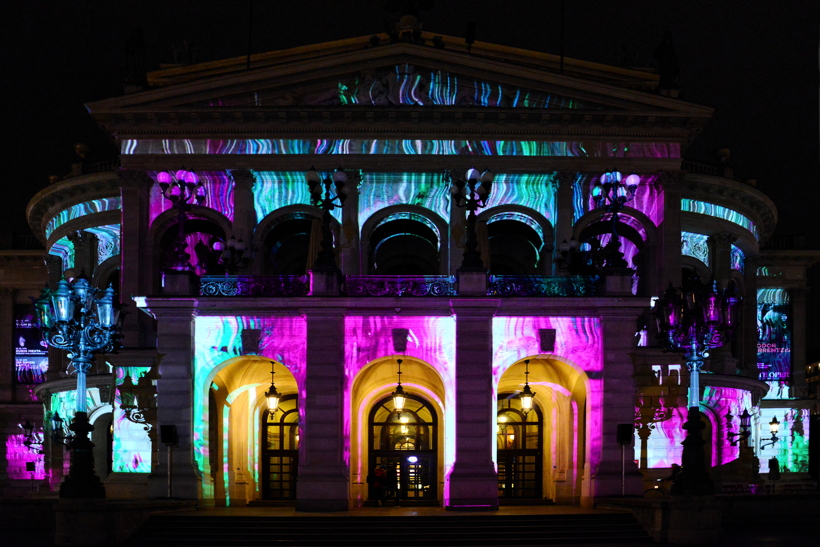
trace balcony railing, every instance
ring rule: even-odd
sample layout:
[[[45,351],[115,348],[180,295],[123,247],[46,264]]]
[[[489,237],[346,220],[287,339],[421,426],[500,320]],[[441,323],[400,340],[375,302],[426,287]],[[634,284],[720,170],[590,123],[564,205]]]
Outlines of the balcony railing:
[[[273,297],[291,297],[306,296],[309,291],[309,278],[305,276],[203,276],[200,280],[200,296],[250,296]]]
[[[358,276],[348,275],[346,279],[346,295],[355,297],[366,296],[452,296],[456,295],[456,278],[452,276],[391,276],[387,275],[377,276]]]
[[[352,297],[446,297],[458,295],[456,276],[435,276],[347,275],[340,294]],[[489,276],[487,296],[504,297],[587,297],[600,295],[600,278],[596,276],[549,277],[544,276]],[[308,296],[310,287],[310,276],[217,276],[201,276],[199,295],[204,296],[222,296],[293,297]]]
[[[545,297],[576,296],[596,296],[598,292],[599,276],[581,276],[559,277],[535,276],[508,276],[489,276],[488,296],[524,296],[528,297],[537,296]]]

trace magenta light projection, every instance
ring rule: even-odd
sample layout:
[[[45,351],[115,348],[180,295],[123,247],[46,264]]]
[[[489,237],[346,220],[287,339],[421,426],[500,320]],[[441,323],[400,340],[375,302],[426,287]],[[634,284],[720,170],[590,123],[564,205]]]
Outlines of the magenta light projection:
[[[115,371],[115,384],[116,388],[114,401],[113,416],[114,435],[113,440],[113,458],[112,471],[126,473],[150,473],[152,463],[151,458],[152,444],[144,425],[135,423],[127,419],[125,413],[121,408],[122,402],[121,387],[126,377],[129,377],[132,384],[137,385],[142,377],[150,371],[150,367],[117,367]],[[147,407],[148,402],[136,400],[133,404],[142,407]]]
[[[731,209],[711,203],[685,198],[681,200],[681,211],[707,215],[729,221],[744,228],[753,234],[755,239],[759,239],[759,232],[757,227],[754,222],[744,215]]]
[[[299,396],[304,400],[304,390],[307,328],[305,319],[300,316],[264,317],[200,316],[194,321],[194,339],[195,349],[193,365],[194,400],[193,405],[193,435],[194,457],[199,470],[207,477],[210,473],[209,452],[209,390],[218,372],[231,360],[242,356],[242,332],[246,329],[261,330],[258,356],[278,362],[285,366],[294,377],[299,388]],[[227,443],[228,428],[225,427],[223,442]],[[210,491],[205,493],[212,497],[214,493]]]
[[[708,241],[710,237],[702,234],[681,231],[681,254],[684,256],[690,256],[700,261],[708,267],[710,267],[710,257]]]
[[[758,379],[769,384],[769,390],[764,399],[789,399],[789,382],[791,378],[791,366],[792,314],[790,296],[787,289],[779,288],[760,288],[757,292],[757,327],[758,331],[757,358]]]
[[[713,426],[712,433],[712,459],[713,465],[721,465],[729,462],[739,457],[740,443],[736,442],[733,447],[727,432],[740,433],[740,416],[744,410],[754,411],[751,392],[737,388],[705,386],[701,401],[701,405],[708,415]],[[731,423],[727,419],[727,415],[731,415]],[[739,437],[731,437],[737,441]]]
[[[680,158],[680,146],[676,143],[641,143],[589,141],[584,142],[564,141],[483,141],[461,140],[381,140],[377,139],[301,140],[239,139],[214,140],[208,139],[179,139],[165,140],[143,139],[123,139],[121,147],[121,155],[184,155],[188,154],[207,155],[221,154],[230,155],[301,155],[318,154],[341,155],[465,155],[488,156],[516,156],[632,158]]]
[[[97,266],[109,258],[120,254],[120,224],[113,224],[111,225],[100,226],[83,229],[85,231],[93,234],[98,238],[97,257]]]
[[[455,319],[450,317],[349,316],[345,318],[345,437],[357,439],[356,461],[359,466],[352,471],[362,477],[366,476],[367,454],[367,417],[373,404],[393,390],[397,377],[393,369],[396,359],[403,358],[407,364],[403,367],[403,384],[407,392],[414,392],[443,408],[444,438],[444,477],[448,476],[454,462],[455,448]],[[370,364],[380,359],[391,368],[385,370],[363,392],[353,393],[353,387],[358,375]],[[406,352],[402,355],[396,355],[393,341],[394,329],[406,329],[408,333]],[[355,412],[357,417],[355,432],[351,412]],[[431,368],[434,374],[425,366],[412,361],[421,361]],[[445,499],[449,487],[445,482]],[[445,397],[442,402],[440,395],[443,391]]]
[[[110,197],[93,200],[75,205],[61,211],[51,218],[47,224],[45,230],[45,235],[48,239],[54,231],[62,225],[71,220],[83,217],[87,215],[113,210],[117,210],[121,209],[121,197]]]
[[[306,180],[307,171],[293,171],[254,171],[256,181],[253,188],[254,196],[254,206],[258,223],[275,211],[289,205],[302,205],[309,206],[310,202],[309,189]],[[336,208],[330,213],[337,221],[341,222],[341,209]],[[320,208],[315,208],[317,219],[321,216]]]
[[[685,438],[685,431],[682,427],[687,418],[685,409],[681,407],[667,407],[664,420],[653,422],[650,427],[651,433],[644,445],[636,430],[634,437],[634,459],[640,460],[642,452],[645,448],[647,468],[670,468],[672,464],[681,464],[682,448],[682,443]]]
[[[663,189],[657,174],[651,175],[641,175],[641,180],[636,190],[634,199],[627,203],[627,208],[621,215],[629,215],[629,209],[637,210],[647,216],[657,228],[663,221],[664,201]],[[574,186],[574,201],[582,201],[586,207],[582,213],[576,206],[575,214],[579,218],[586,212],[593,211],[596,207],[592,195],[592,189],[594,185],[600,178],[602,174],[584,174],[582,185]],[[577,194],[582,191],[583,197]]]
[[[63,271],[73,268],[75,256],[73,243],[66,236],[53,243],[49,250],[49,254],[57,256],[61,258]]]
[[[377,212],[387,207],[395,205],[412,205],[422,207],[435,213],[445,222],[449,222],[449,192],[441,172],[433,173],[378,173],[364,172],[359,192],[359,227],[363,226],[367,219]]]
[[[8,480],[17,481],[26,481],[37,480],[41,481],[45,478],[44,461],[43,455],[38,453],[37,447],[29,448],[23,443],[27,440],[25,436],[22,432],[18,434],[11,434],[6,436],[5,449],[5,458],[6,462],[5,471]],[[39,441],[50,442],[44,439],[45,437],[42,430],[35,429],[34,434]],[[26,467],[29,462],[34,462],[35,466],[35,471],[27,471]]]
[[[200,179],[204,186],[206,198],[202,206],[219,212],[232,222],[234,217],[233,195],[234,183],[228,172],[219,171],[197,171]],[[150,188],[149,215],[149,223],[153,223],[160,214],[172,208],[171,201],[164,197],[157,182]],[[147,173],[156,181],[158,172]]]
[[[32,304],[16,304],[13,306],[14,312],[14,331],[13,338],[14,342],[15,380],[18,384],[39,384],[45,381],[48,367],[48,345],[43,339],[42,334],[35,321],[34,315],[35,311]]]
[[[769,458],[777,458],[781,472],[805,473],[809,471],[809,450],[808,445],[811,432],[809,428],[810,409],[781,407],[777,408],[760,408],[759,418],[757,422],[758,429],[756,438],[767,446],[758,453],[761,473],[769,473]],[[769,424],[775,416],[780,423],[777,441],[772,445],[768,444],[771,438]]]

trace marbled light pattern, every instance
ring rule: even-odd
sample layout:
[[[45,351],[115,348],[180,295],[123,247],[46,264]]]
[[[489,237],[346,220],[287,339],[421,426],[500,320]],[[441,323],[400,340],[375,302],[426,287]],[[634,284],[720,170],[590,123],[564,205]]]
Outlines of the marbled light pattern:
[[[760,450],[758,457],[760,461],[760,473],[769,473],[769,459],[776,456],[781,472],[808,472],[808,446],[810,435],[809,425],[810,413],[809,409],[785,407],[769,408],[761,407],[757,423],[759,428],[758,437],[762,443],[768,444],[771,438],[769,423],[775,416],[780,423],[777,442]]]
[[[736,270],[743,273],[745,268],[745,255],[740,248],[734,245],[731,245],[731,252],[730,256],[731,262],[731,269]]]
[[[224,316],[200,316],[195,319],[194,335],[195,339],[194,372],[194,422],[193,429],[194,457],[199,469],[205,471],[208,464],[208,391],[217,372],[226,361],[243,355],[241,335],[243,329],[258,329],[262,331],[259,344],[259,356],[283,364],[293,375],[299,388],[299,396],[304,400],[305,361],[306,357],[306,320],[302,317],[246,317]],[[228,435],[226,426],[224,434]]]
[[[708,410],[713,427],[712,444],[712,461],[714,465],[721,465],[738,458],[740,446],[738,442],[734,447],[727,435],[727,425],[726,418],[727,412],[733,416],[731,430],[734,434],[740,432],[740,421],[739,416],[743,413],[744,409],[753,412],[752,395],[749,391],[735,388],[706,386],[703,391],[701,406]],[[736,442],[739,437],[732,437]]]
[[[127,419],[125,413],[121,408],[122,400],[119,386],[123,384],[126,376],[130,377],[132,383],[136,385],[141,377],[150,372],[150,367],[117,367],[115,371],[115,384],[117,388],[115,392],[113,423],[114,427],[112,471],[126,473],[151,473],[151,441],[144,425],[135,423]],[[138,405],[145,402],[136,401]]]
[[[437,215],[445,222],[449,222],[449,191],[442,172],[418,173],[386,173],[364,172],[359,192],[359,223],[360,227],[375,213],[387,207],[395,205],[415,205],[431,211]]]
[[[356,155],[360,154],[415,155],[462,155],[519,156],[633,158],[680,158],[680,146],[676,143],[633,143],[623,142],[610,143],[598,141],[577,142],[573,141],[500,141],[444,140],[404,140],[354,139],[324,140],[320,139],[302,140],[236,139],[215,140],[205,139],[123,139],[121,146],[121,155],[133,155],[240,154],[244,155],[305,154]]]
[[[203,171],[197,173],[204,186],[206,198],[202,206],[219,212],[232,222],[234,217],[233,200],[233,193],[234,183],[228,172],[220,171]],[[149,213],[149,223],[153,223],[160,214],[172,208],[172,202],[164,197],[158,183],[154,183],[150,190]],[[159,172],[149,172],[148,174],[155,180]],[[193,213],[197,210],[195,205]]]
[[[75,255],[73,242],[70,241],[66,236],[53,243],[49,250],[49,254],[57,256],[62,259],[62,267],[63,271],[74,267]]]
[[[71,220],[95,213],[121,209],[121,197],[110,197],[108,198],[102,198],[74,205],[63,210],[50,219],[45,228],[45,235],[48,239],[53,232],[63,224]]]
[[[256,218],[258,223],[273,212],[290,205],[303,205],[313,210],[316,217],[321,217],[322,211],[317,207],[310,206],[310,197],[308,185],[306,181],[306,172],[296,171],[254,171],[256,181],[253,188]],[[336,208],[330,214],[339,222],[341,222],[341,209]],[[330,173],[319,173],[323,177]]]
[[[708,267],[711,267],[708,242],[709,236],[696,233],[681,231],[681,255],[688,256],[695,258],[700,261]]]
[[[109,258],[120,254],[120,224],[112,224],[110,225],[98,226],[84,229],[84,231],[94,234],[98,238],[97,259],[97,266]]]
[[[648,217],[656,227],[662,223],[664,216],[664,196],[663,189],[656,174],[650,175],[641,175],[641,180],[636,190],[634,198],[626,203],[626,207],[639,211]],[[592,189],[603,173],[596,173],[591,175],[587,174],[582,175],[582,182],[586,187],[578,186],[574,188],[574,201],[580,201],[584,199],[581,193],[586,196],[585,208],[582,213],[576,205],[575,217],[579,218],[586,212],[594,210],[596,206],[592,196]],[[627,211],[622,216],[628,215]],[[629,173],[623,173],[624,177]]]
[[[757,227],[752,220],[740,213],[731,209],[707,202],[683,198],[681,201],[681,211],[707,215],[729,221],[744,228],[753,234],[756,240],[759,238],[759,232]]]
[[[21,433],[15,434],[10,434],[6,436],[5,450],[6,470],[7,479],[12,480],[41,481],[45,478],[44,463],[43,455],[38,453],[39,445],[36,445],[30,448],[25,445],[26,437],[20,428]],[[26,464],[29,462],[35,462],[35,472],[26,471]],[[39,440],[43,440],[44,436],[43,431],[35,429],[35,434]],[[47,438],[44,442],[50,442]]]
[[[681,465],[682,448],[681,444],[685,437],[685,431],[682,427],[687,418],[687,409],[681,408],[671,408],[669,417],[665,420],[660,422],[654,422],[654,427],[647,441],[647,468],[669,468],[673,464]],[[634,459],[641,459],[641,441],[636,431],[634,437]]]

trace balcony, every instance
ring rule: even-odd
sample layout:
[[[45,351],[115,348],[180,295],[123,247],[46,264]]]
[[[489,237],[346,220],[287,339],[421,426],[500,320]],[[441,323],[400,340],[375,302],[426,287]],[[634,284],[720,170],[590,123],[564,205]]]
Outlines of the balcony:
[[[433,276],[347,275],[341,285],[340,296],[357,297],[446,297],[459,296],[457,276]],[[488,276],[486,296],[499,297],[584,297],[601,296],[601,281],[599,276]],[[202,276],[199,281],[199,296],[236,297],[301,297],[310,295],[310,276]]]

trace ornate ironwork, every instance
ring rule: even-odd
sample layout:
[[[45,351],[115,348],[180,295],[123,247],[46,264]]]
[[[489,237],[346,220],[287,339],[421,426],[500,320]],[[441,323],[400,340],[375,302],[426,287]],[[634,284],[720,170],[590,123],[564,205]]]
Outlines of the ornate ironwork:
[[[542,276],[490,276],[488,292],[488,296],[541,296],[545,297],[572,296],[596,296],[598,292],[599,276],[571,276],[567,277],[561,276],[554,277]]]
[[[382,276],[346,276],[346,291],[348,296],[452,296],[456,294],[454,276],[395,276],[386,275]]]
[[[307,296],[309,288],[309,281],[307,276],[202,276],[200,282],[200,296],[259,296],[266,297],[283,296],[288,297]]]

